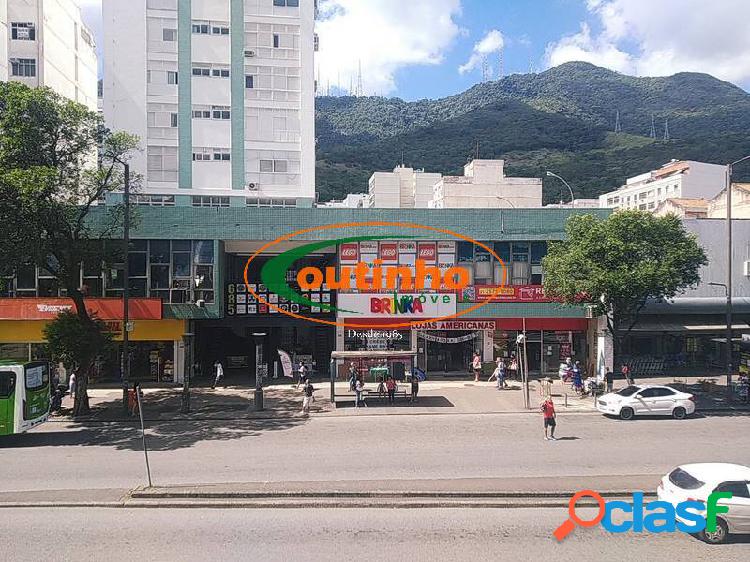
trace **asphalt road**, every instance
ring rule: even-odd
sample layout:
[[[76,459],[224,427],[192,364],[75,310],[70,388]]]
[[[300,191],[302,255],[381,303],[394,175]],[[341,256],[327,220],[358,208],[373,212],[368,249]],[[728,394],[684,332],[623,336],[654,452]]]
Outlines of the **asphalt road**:
[[[733,561],[748,560],[750,538],[743,537],[733,544],[711,547],[685,534],[635,535],[631,534],[613,535],[599,529],[577,529],[561,544],[550,535],[566,514],[563,509],[453,510],[364,510],[342,509],[320,510],[158,510],[63,509],[46,511],[38,509],[3,510],[4,558],[8,560],[106,560],[110,561],[157,560],[261,560],[269,562],[295,560],[463,560],[546,560],[582,562],[608,560],[714,560]],[[58,529],[54,534],[39,529]],[[583,517],[593,518],[593,514],[584,512]]]
[[[748,416],[711,416],[685,420],[647,419],[626,422],[585,414],[558,417],[558,442],[544,442],[541,416],[523,414],[502,415],[368,416],[232,422],[172,422],[153,424],[148,431],[152,472],[156,485],[200,483],[353,480],[492,478],[526,476],[580,476],[582,486],[587,475],[663,474],[676,465],[688,462],[726,461],[750,465],[750,434],[747,429]],[[0,441],[0,462],[3,468],[0,491],[129,488],[145,483],[140,433],[134,424],[102,423],[83,427],[65,423],[49,423],[30,433]]]

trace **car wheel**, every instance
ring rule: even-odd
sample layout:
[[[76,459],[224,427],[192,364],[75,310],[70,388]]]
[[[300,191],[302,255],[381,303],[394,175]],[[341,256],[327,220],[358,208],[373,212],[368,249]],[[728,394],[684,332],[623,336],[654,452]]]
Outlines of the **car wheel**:
[[[629,407],[625,407],[621,409],[620,414],[620,418],[623,420],[632,420],[634,416],[634,410]]]
[[[699,537],[705,542],[709,544],[721,544],[727,541],[728,535],[728,528],[726,523],[718,517],[716,521],[717,524],[715,532],[709,532],[706,530],[701,531]]]
[[[675,407],[672,413],[673,418],[676,419],[680,420],[684,419],[687,415],[686,409],[683,407]]]

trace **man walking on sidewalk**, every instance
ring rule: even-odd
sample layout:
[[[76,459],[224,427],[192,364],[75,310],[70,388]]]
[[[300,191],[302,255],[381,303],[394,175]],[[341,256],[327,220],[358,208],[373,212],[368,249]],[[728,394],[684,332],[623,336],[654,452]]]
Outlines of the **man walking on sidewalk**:
[[[311,403],[315,400],[313,395],[315,390],[309,379],[307,379],[303,388],[303,394],[302,415],[309,415]]]
[[[224,376],[223,367],[220,361],[217,359],[214,365],[215,375],[214,384],[213,382],[212,389],[214,389],[222,381]]]
[[[553,401],[551,397],[548,397],[542,404],[541,409],[544,419],[544,426],[545,440],[556,440],[555,436],[554,436],[556,424],[556,415]],[[547,435],[549,430],[549,436]]]

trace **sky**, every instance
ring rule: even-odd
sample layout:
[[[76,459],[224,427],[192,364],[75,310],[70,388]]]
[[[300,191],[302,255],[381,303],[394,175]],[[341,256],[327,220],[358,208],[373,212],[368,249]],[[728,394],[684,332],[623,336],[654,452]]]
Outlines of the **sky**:
[[[401,97],[408,100],[443,97],[461,92],[482,80],[484,73],[492,80],[503,74],[538,72],[569,61],[582,60],[626,74],[642,76],[663,76],[685,71],[706,72],[750,90],[750,36],[745,25],[750,19],[750,0],[319,0],[321,19],[316,23],[321,45],[315,64],[321,92],[339,96],[357,88],[361,66],[363,94]],[[87,23],[95,30],[101,46],[101,0],[79,0]]]

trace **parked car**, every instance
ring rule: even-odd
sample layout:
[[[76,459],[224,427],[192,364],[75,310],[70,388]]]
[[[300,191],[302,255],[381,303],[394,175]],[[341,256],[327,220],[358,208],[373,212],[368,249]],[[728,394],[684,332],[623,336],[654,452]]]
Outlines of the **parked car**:
[[[629,420],[638,415],[658,415],[671,416],[677,419],[682,419],[695,412],[695,397],[691,394],[679,391],[667,386],[651,385],[633,385],[616,392],[605,394],[597,399],[597,410],[602,413],[617,416],[624,420]]]
[[[684,501],[693,500],[705,503],[712,492],[732,492],[732,498],[719,500],[718,504],[729,506],[729,512],[717,516],[717,527],[715,532],[701,531],[697,536],[709,544],[719,544],[725,542],[730,534],[750,534],[750,467],[725,463],[702,463],[679,466],[663,477],[657,491],[658,499],[676,505]]]

